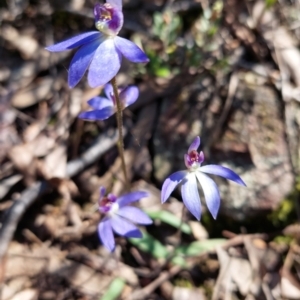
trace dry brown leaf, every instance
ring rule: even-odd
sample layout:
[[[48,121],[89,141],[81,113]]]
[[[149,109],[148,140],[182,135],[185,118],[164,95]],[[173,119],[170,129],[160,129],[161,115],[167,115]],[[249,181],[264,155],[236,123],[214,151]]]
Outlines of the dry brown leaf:
[[[37,138],[40,133],[46,126],[46,122],[44,121],[38,121],[31,124],[24,130],[23,134],[23,138],[24,142],[31,142],[35,139]]]
[[[179,287],[175,287],[173,290],[172,296],[172,300],[205,300],[206,298],[202,290],[200,289],[192,288],[194,289]]]
[[[44,78],[40,79],[30,86],[20,90],[15,94],[13,96],[11,102],[12,100],[12,105],[17,108],[25,108],[35,104],[41,101],[49,99],[52,95],[52,89],[54,84],[54,80],[51,76]]]
[[[39,44],[38,43],[35,39],[30,36],[27,36],[23,34],[19,34],[19,33],[14,27],[6,25],[2,29],[2,37],[20,52],[24,59],[28,59],[33,57],[36,53],[39,48]]]
[[[10,299],[18,292],[23,290],[26,285],[28,286],[29,282],[29,279],[27,275],[23,275],[25,276],[20,276],[8,281],[8,282],[3,285],[2,294],[2,300],[6,300]]]
[[[281,282],[281,296],[285,298],[292,299],[300,299],[300,289],[291,283],[289,279],[285,277],[282,277]]]
[[[85,293],[97,295],[99,294],[99,291],[104,292],[109,285],[112,279],[111,277],[106,275],[95,272],[95,270],[85,265],[73,262],[74,261],[66,261],[61,267],[61,268],[57,270],[56,275],[63,278],[69,282],[73,286],[79,289]]]
[[[40,170],[43,175],[46,179],[57,178],[65,178],[66,176],[66,169],[67,161],[66,146],[64,145],[59,145],[48,155],[47,155],[45,159],[41,162],[40,166]]]
[[[76,89],[72,89],[70,97],[69,111],[70,117],[72,120],[77,117],[81,110],[82,99],[83,93],[81,89],[75,88]]]
[[[225,250],[221,248],[217,248],[217,253],[220,264],[220,270],[218,278],[215,287],[212,299],[215,300],[221,298],[223,299],[221,295],[231,295],[237,288],[241,294],[245,296],[250,292],[250,288],[252,283],[252,272],[250,264],[248,260],[242,258],[234,257],[229,256]]]
[[[30,143],[33,153],[34,156],[37,157],[42,157],[48,154],[54,147],[56,142],[53,138],[45,136],[46,135],[39,135],[35,140]]]
[[[23,177],[23,176],[19,174],[16,174],[12,176],[5,179],[0,182],[0,199],[2,199],[16,183],[20,181]]]
[[[22,144],[20,145],[14,146],[8,153],[8,155],[10,159],[13,163],[16,168],[23,174],[25,175],[24,178],[26,184],[30,185],[34,180],[36,172],[36,167],[37,163],[34,158],[34,157],[31,144]]]
[[[200,240],[206,240],[209,236],[207,231],[203,225],[199,222],[193,221],[189,221],[189,224],[191,228],[192,232],[193,235],[195,239]]]
[[[38,298],[38,291],[35,289],[26,289],[17,294],[9,300],[37,300]]]
[[[279,65],[281,73],[281,76],[283,76],[284,81],[292,77],[298,88],[300,85],[300,72],[298,67],[300,64],[300,52],[296,45],[297,45],[297,41],[294,40],[292,36],[285,27],[281,26],[278,19],[275,15],[272,9],[266,9],[266,3],[263,1],[257,1],[254,6],[252,14],[253,19],[255,24],[262,34],[268,45],[273,54],[275,60]]]

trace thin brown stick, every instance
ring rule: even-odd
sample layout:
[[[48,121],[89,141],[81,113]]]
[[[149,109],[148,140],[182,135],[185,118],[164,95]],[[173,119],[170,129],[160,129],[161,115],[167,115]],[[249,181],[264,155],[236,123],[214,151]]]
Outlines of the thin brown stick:
[[[160,276],[145,287],[141,289],[134,291],[131,296],[126,299],[127,300],[140,300],[145,299],[156,289],[164,282],[168,280],[177,274],[182,270],[182,266],[174,265],[169,271],[165,271],[160,274]]]

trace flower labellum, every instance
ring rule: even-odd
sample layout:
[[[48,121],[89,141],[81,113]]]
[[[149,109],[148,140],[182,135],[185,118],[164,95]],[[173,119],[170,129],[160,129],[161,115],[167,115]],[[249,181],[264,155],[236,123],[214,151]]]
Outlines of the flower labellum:
[[[178,184],[182,182],[181,192],[184,204],[193,215],[199,220],[201,215],[201,203],[197,185],[197,181],[200,183],[205,197],[207,206],[214,219],[216,219],[220,204],[220,197],[218,188],[215,182],[209,177],[206,174],[218,175],[235,182],[241,185],[246,186],[242,179],[234,172],[227,168],[217,165],[211,165],[201,166],[204,160],[204,155],[202,151],[198,154],[197,150],[200,145],[200,138],[196,137],[193,141],[184,157],[184,159],[187,170],[179,171],[172,174],[164,181],[162,189],[161,198],[163,204],[169,197]]]
[[[125,237],[138,238],[142,238],[142,233],[133,223],[144,225],[152,224],[152,220],[141,210],[136,207],[128,206],[130,204],[148,196],[146,192],[139,191],[126,194],[118,198],[115,195],[109,194],[105,197],[106,188],[102,187],[100,188],[99,211],[100,213],[105,215],[98,225],[98,232],[100,239],[105,247],[109,249],[112,252],[115,248],[115,242],[113,232]]]
[[[88,103],[94,110],[83,112],[79,115],[79,118],[89,120],[104,120],[108,118],[114,114],[117,111],[115,98],[113,92],[113,88],[111,84],[106,84],[104,90],[107,98],[101,97],[95,97],[89,100]],[[123,109],[134,103],[137,99],[139,95],[139,89],[135,86],[129,86],[123,89],[120,89],[119,95],[121,104]]]
[[[88,82],[91,87],[95,87],[103,85],[109,82],[116,75],[120,68],[123,56],[133,63],[145,63],[149,61],[146,55],[137,45],[126,39],[117,36],[123,25],[122,0],[107,0],[106,4],[96,4],[94,8],[95,26],[98,31],[87,32],[48,47],[46,49],[52,52],[59,52],[79,48],[75,54],[70,64],[68,79],[69,86],[72,88],[76,86],[88,69]]]
[[[104,5],[96,4],[94,8],[95,23],[95,27],[101,32],[110,36],[114,36],[118,34],[121,29],[123,25],[123,15],[122,11],[119,7],[115,7],[113,6],[109,3],[105,3]]]

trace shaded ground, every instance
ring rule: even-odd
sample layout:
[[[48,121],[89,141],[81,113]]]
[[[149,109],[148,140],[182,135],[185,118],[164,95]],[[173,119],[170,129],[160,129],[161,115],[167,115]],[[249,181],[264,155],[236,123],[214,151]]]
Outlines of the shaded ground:
[[[299,64],[300,18],[299,1],[152,1],[124,0],[125,25],[120,34],[139,44],[147,53],[151,60],[147,66],[133,65],[125,61],[117,78],[119,85],[138,84],[141,94],[138,101],[125,112],[125,157],[133,190],[142,189],[150,192],[151,196],[138,204],[154,219],[154,224],[144,229],[144,238],[139,240],[116,238],[118,245],[114,254],[110,254],[100,245],[96,230],[100,217],[96,209],[100,185],[118,195],[125,191],[116,144],[117,138],[115,118],[102,122],[90,123],[77,119],[79,112],[87,109],[86,101],[102,92],[101,88],[91,89],[84,78],[72,91],[67,84],[67,72],[72,52],[49,54],[45,46],[93,28],[92,1],[10,1],[0,2],[0,209],[1,213],[0,252],[1,299],[157,299],[300,299],[299,264],[299,165],[300,81]],[[160,205],[160,189],[163,181],[171,172],[185,168],[182,157],[195,135],[200,135],[207,163],[218,163],[233,169],[247,182],[247,188],[217,180],[222,198],[221,214],[215,222],[205,210],[201,222],[196,222],[183,208],[179,191],[164,205]]]

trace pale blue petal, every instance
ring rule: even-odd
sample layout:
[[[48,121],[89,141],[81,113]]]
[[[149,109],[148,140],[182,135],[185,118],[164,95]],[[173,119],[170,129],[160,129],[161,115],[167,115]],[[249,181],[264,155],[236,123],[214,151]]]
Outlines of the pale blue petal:
[[[112,99],[114,98],[112,98],[114,95],[113,88],[112,84],[109,83],[105,85],[104,90],[105,93],[108,99],[111,99],[109,100],[113,101]]]
[[[116,48],[114,43],[114,39],[110,38],[102,42],[96,51],[93,58],[89,68],[88,79],[89,84],[91,87],[95,87],[103,85],[107,83],[116,75],[120,68],[121,62],[121,55]]]
[[[188,150],[188,154],[189,153],[192,151],[197,151],[198,147],[199,149],[200,143],[200,138],[198,135],[193,141],[190,146]]]
[[[136,191],[138,192],[134,192],[126,194],[122,196],[117,199],[117,202],[121,208],[122,207],[125,206],[129,204],[137,201],[143,198],[145,198],[149,196],[150,195],[146,192],[142,191]]]
[[[123,103],[125,107],[127,107],[132,104],[138,99],[139,95],[139,91],[138,87],[134,86],[127,86],[120,94],[120,99],[122,103]]]
[[[183,201],[188,210],[195,216],[197,220],[200,220],[201,212],[201,205],[199,193],[198,191],[196,177],[194,173],[191,173],[186,176],[184,180],[182,185],[181,190]]]
[[[105,247],[109,249],[112,252],[115,248],[115,242],[114,238],[111,224],[111,220],[109,218],[105,218],[99,223],[98,227],[98,231],[99,237]]]
[[[235,182],[241,185],[246,186],[246,185],[240,177],[233,171],[228,168],[217,165],[208,165],[200,167],[200,171],[206,173],[221,176],[225,178]]]
[[[144,225],[148,225],[153,223],[149,216],[140,209],[136,207],[128,206],[118,209],[120,210],[116,213],[120,216],[129,220],[130,221],[135,223]]]
[[[68,77],[68,81],[69,85],[71,88],[77,85],[77,84],[83,76],[89,65],[91,61],[94,56],[99,45],[99,41],[95,41],[91,43],[83,46],[77,51],[72,60],[70,64],[69,72]]]
[[[149,60],[145,53],[135,44],[132,42],[126,39],[116,36],[114,39],[115,44],[117,48],[122,54],[124,56],[130,61],[136,63],[147,63]]]
[[[99,120],[103,120],[107,119],[115,113],[114,109],[111,107],[106,107],[100,110],[96,110],[88,111],[80,113],[78,117],[82,119],[89,120],[94,120],[92,121]]]
[[[118,234],[122,236],[130,237],[135,238],[141,238],[142,236],[142,234],[140,230],[134,225],[125,219],[116,215],[111,218],[111,225],[114,231]]]
[[[199,154],[199,163],[202,163],[205,159],[204,153],[201,151]]]
[[[104,108],[105,107],[113,106],[113,102],[109,99],[102,97],[101,97],[98,96],[93,98],[88,101],[87,100],[88,105],[95,109],[99,110]]]
[[[178,184],[179,184],[188,173],[187,171],[179,171],[172,174],[164,181],[161,191],[161,202],[164,203],[169,197]]]
[[[196,175],[199,182],[203,190],[207,206],[212,215],[215,220],[216,218],[219,210],[220,204],[220,197],[218,188],[215,182],[210,178],[206,175],[201,173],[202,172],[197,172]]]
[[[93,31],[91,32],[87,32],[71,38],[62,42],[46,47],[47,50],[53,52],[58,52],[72,49],[89,43],[92,42],[97,39],[101,39],[102,35],[99,31]]]
[[[111,4],[111,5],[119,8],[122,9],[122,0],[107,0],[106,2]]]

